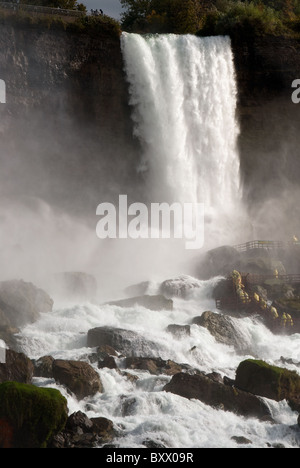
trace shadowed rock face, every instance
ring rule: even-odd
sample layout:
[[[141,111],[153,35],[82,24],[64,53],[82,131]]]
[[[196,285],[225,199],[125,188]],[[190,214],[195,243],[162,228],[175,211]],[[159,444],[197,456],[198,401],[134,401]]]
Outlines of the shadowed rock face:
[[[32,323],[39,318],[41,312],[52,312],[53,301],[46,291],[37,288],[34,284],[20,280],[0,281],[0,320],[2,325],[13,327],[20,327],[28,323]]]
[[[216,381],[207,376],[200,374],[190,375],[186,373],[178,373],[173,376],[171,380],[164,388],[165,391],[177,394],[188,399],[198,399],[207,404],[217,407],[221,407],[227,411],[231,411],[244,416],[253,416],[261,418],[270,416],[269,410],[262,400],[254,395]]]
[[[252,209],[251,214],[256,220],[256,227],[263,236],[279,238],[280,234],[299,229],[299,225],[295,221],[298,216],[298,209],[296,201],[299,197],[297,186],[300,173],[299,153],[300,143],[299,125],[300,119],[300,104],[293,104],[291,97],[294,90],[291,86],[293,81],[300,77],[300,40],[280,37],[266,36],[247,39],[233,38],[232,42],[236,71],[238,90],[238,116],[240,124],[240,131],[239,145],[241,157],[241,174],[244,191],[245,199]],[[281,224],[279,219],[284,219],[285,223]]]
[[[119,38],[108,33],[98,36],[35,28],[2,24],[0,34],[0,63],[1,77],[6,83],[6,104],[0,107],[0,124],[1,142],[0,146],[1,182],[2,190],[10,197],[30,196],[39,197],[74,213],[87,215],[88,209],[94,216],[95,208],[105,194],[111,202],[115,193],[127,193],[128,181],[137,181],[136,174],[132,169],[135,164],[136,144],[133,140],[128,99],[127,83],[124,78],[122,57]],[[80,190],[89,183],[89,191]]]
[[[134,331],[104,326],[105,327],[97,327],[89,330],[87,338],[87,346],[92,347],[96,347],[106,345],[110,346],[120,353],[126,356],[147,356],[152,357],[158,355],[158,348],[156,344],[148,340]]]

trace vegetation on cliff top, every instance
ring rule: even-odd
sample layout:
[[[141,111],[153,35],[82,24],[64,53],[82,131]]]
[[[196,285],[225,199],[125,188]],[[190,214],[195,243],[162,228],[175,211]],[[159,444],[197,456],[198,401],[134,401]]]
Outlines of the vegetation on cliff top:
[[[82,16],[68,16],[56,14],[37,12],[32,13],[31,11],[22,9],[22,5],[21,4],[17,11],[12,12],[8,10],[0,8],[0,24],[10,24],[13,26],[19,26],[29,28],[59,30],[80,34],[99,35],[106,35],[115,37],[119,37],[121,33],[120,23],[114,19],[106,15],[96,16],[89,16],[83,13]]]
[[[248,1],[234,0],[120,0],[125,10],[122,16],[121,29],[131,32],[150,33],[165,33],[209,35],[224,34],[244,36],[266,34],[300,36],[300,0],[252,0]]]
[[[78,3],[78,1],[76,0],[20,0],[20,4],[39,6],[46,7],[58,8],[63,9],[74,10],[78,10],[86,12],[87,11],[86,6],[82,3]]]
[[[300,38],[300,0],[156,0],[120,0],[124,10],[120,23],[115,19],[105,15],[95,16],[87,15],[85,6],[77,0],[22,0],[17,6],[17,10],[0,9],[0,23],[7,23],[29,27],[38,27],[52,29],[61,29],[75,33],[85,33],[93,35],[104,35],[120,36],[122,30],[130,32],[143,33],[160,33],[195,34],[200,36],[223,35],[239,38],[267,35],[287,36]],[[44,12],[32,11],[25,6],[29,3],[33,5],[52,7],[55,9],[48,14]],[[82,12],[81,16],[69,16],[59,14],[60,8]]]

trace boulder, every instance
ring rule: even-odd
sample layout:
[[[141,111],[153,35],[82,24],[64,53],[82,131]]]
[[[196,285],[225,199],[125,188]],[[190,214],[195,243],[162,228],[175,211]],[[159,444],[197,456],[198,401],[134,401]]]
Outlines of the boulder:
[[[0,382],[10,381],[14,381],[27,384],[31,383],[34,372],[34,366],[29,358],[23,353],[18,353],[10,349],[6,349],[6,354],[5,363],[0,363]]]
[[[199,285],[199,280],[187,275],[182,275],[177,278],[165,280],[160,286],[160,293],[168,297],[178,297],[186,299],[195,289],[199,289],[200,283]]]
[[[242,251],[240,252],[235,248],[231,246],[221,246],[207,252],[200,263],[197,276],[203,279],[207,279],[218,276],[227,276],[231,271],[236,270],[246,273],[272,275],[276,268],[279,274],[286,274],[286,270],[284,265],[272,252],[261,249],[255,249]]]
[[[180,338],[191,335],[190,334],[190,325],[183,325],[171,324],[167,326],[166,331],[172,334],[174,337],[179,338]]]
[[[244,341],[239,331],[237,330],[231,317],[226,316],[222,314],[211,312],[213,311],[204,311],[201,316],[194,317],[192,320],[192,324],[195,324],[207,328],[210,333],[215,338],[217,342],[230,346],[232,346],[238,351],[242,350],[244,345]]]
[[[156,344],[146,339],[134,331],[105,326],[103,327],[97,327],[89,330],[87,338],[87,347],[96,347],[104,345],[107,345],[113,348],[118,352],[126,356],[152,356],[157,355],[158,350]]]
[[[173,310],[173,301],[170,299],[168,299],[162,295],[142,295],[144,296],[139,296],[120,300],[107,302],[106,305],[113,305],[126,308],[128,307],[141,306],[146,308],[150,310],[158,311],[163,310]]]
[[[114,369],[118,369],[118,368],[117,364],[113,356],[108,355],[103,358],[103,359],[98,361],[98,367],[99,369],[106,368]]]
[[[180,372],[174,375],[169,383],[164,387],[164,391],[173,393],[189,399],[199,399],[204,403],[211,406],[224,409],[226,411],[230,411],[246,417],[254,417],[261,418],[270,417],[270,412],[268,407],[259,397],[233,387],[221,383],[201,373],[192,375]]]
[[[68,409],[66,400],[58,390],[49,388],[39,388],[32,385],[13,382],[0,383],[0,448],[39,448],[46,447],[48,440],[64,428],[67,420]]]
[[[51,356],[43,356],[37,360],[33,360],[34,370],[34,375],[37,377],[52,378],[53,376],[53,366],[54,358]]]
[[[98,392],[102,392],[103,390],[102,384],[99,376],[95,369],[89,364],[83,361],[61,360],[54,360],[52,366],[53,378],[59,383],[67,387],[79,400],[89,396],[93,396]]]
[[[116,436],[116,432],[114,428],[114,425],[112,421],[104,417],[93,417],[95,418],[91,418],[91,420],[93,424],[92,428],[93,430],[101,440],[102,443],[106,443],[112,441],[115,436]]]
[[[104,417],[88,418],[86,414],[80,411],[77,411],[69,416],[64,430],[52,438],[52,439],[49,445],[50,448],[91,448],[96,447],[104,443],[111,442],[116,435],[113,423],[112,421]]]
[[[239,364],[236,373],[235,386],[238,388],[251,393],[257,395],[278,401],[285,399],[291,403],[294,403],[295,409],[296,409],[300,393],[300,377],[295,371],[291,371],[280,367],[270,365],[263,361],[250,359],[247,359]]]
[[[90,274],[83,272],[63,272],[55,274],[53,287],[56,294],[60,297],[66,300],[77,301],[91,301],[95,300],[97,293],[97,282],[94,276]]]
[[[234,247],[230,246],[221,246],[207,252],[205,255],[198,268],[199,272],[199,276],[203,279],[207,279],[218,276],[225,276],[233,270],[238,268],[239,263],[240,265],[240,254]]]
[[[0,315],[1,325],[5,325],[11,327],[21,327],[29,323],[32,323],[38,319],[41,312],[51,312],[53,307],[53,301],[49,295],[43,290],[38,288],[31,283],[25,282],[22,280],[0,281]]]
[[[251,440],[246,438],[243,436],[233,436],[232,435],[231,440],[234,440],[236,443],[241,445],[252,444],[252,441]]]

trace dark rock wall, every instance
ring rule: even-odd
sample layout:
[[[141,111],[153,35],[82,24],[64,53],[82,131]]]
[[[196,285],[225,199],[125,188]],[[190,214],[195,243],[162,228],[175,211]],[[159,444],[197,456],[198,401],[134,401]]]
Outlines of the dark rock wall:
[[[254,222],[257,233],[268,238],[285,238],[298,230],[299,206],[300,146],[300,104],[294,104],[291,99],[292,93],[295,89],[291,87],[293,81],[300,78],[300,41],[295,39],[269,36],[241,40],[237,39],[232,40],[237,78],[239,98],[238,105],[238,115],[240,123],[240,132],[239,144],[241,159],[241,174],[245,200],[250,207],[250,212]]]
[[[98,203],[112,200],[114,193],[126,193],[129,182],[138,183],[134,169],[137,157],[136,144],[133,140],[128,106],[127,87],[123,72],[123,66],[119,38],[112,35],[96,36],[53,30],[0,25],[0,73],[7,86],[7,103],[0,106],[0,121],[1,141],[0,145],[1,181],[2,192],[11,197],[30,196],[39,197],[73,213],[94,214]]]

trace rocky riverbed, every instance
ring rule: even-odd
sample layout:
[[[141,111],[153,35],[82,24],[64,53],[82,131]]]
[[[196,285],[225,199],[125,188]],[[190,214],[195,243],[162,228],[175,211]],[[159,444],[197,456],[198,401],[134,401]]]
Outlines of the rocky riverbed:
[[[182,275],[156,284],[156,294],[142,294],[103,304],[90,302],[83,287],[85,296],[79,304],[57,309],[55,303],[47,292],[25,281],[4,282],[0,284],[1,318],[2,323],[0,336],[7,344],[5,363],[0,364],[0,392],[3,396],[0,406],[0,446],[67,447],[147,447],[249,446],[299,446],[300,383],[298,349],[299,333],[274,335],[257,317],[234,317],[206,307],[214,304],[214,293],[223,281],[222,276],[206,281]],[[205,431],[188,439],[187,420],[198,417],[227,421],[227,428],[219,441],[203,441]],[[38,424],[36,412],[44,413],[49,406],[55,408],[51,415]],[[149,293],[149,283],[134,286],[134,292]],[[18,418],[11,410],[17,394],[19,401]],[[186,435],[171,437],[175,427]],[[169,419],[171,413],[178,421],[174,427]],[[164,414],[170,428],[165,428],[162,420]],[[90,296],[95,296],[95,290],[88,289]],[[174,401],[178,407],[178,414],[174,413]],[[210,430],[208,425],[205,436],[209,439]],[[41,423],[45,428],[38,438]],[[80,289],[75,281],[77,298]],[[285,356],[278,355],[285,348]],[[257,434],[261,431],[262,437],[258,440]],[[35,401],[40,401],[39,406],[35,408]],[[78,274],[74,274],[74,280],[78,281]],[[44,396],[45,388],[51,392]],[[27,411],[30,406],[36,411]],[[186,413],[186,422],[181,420]]]

